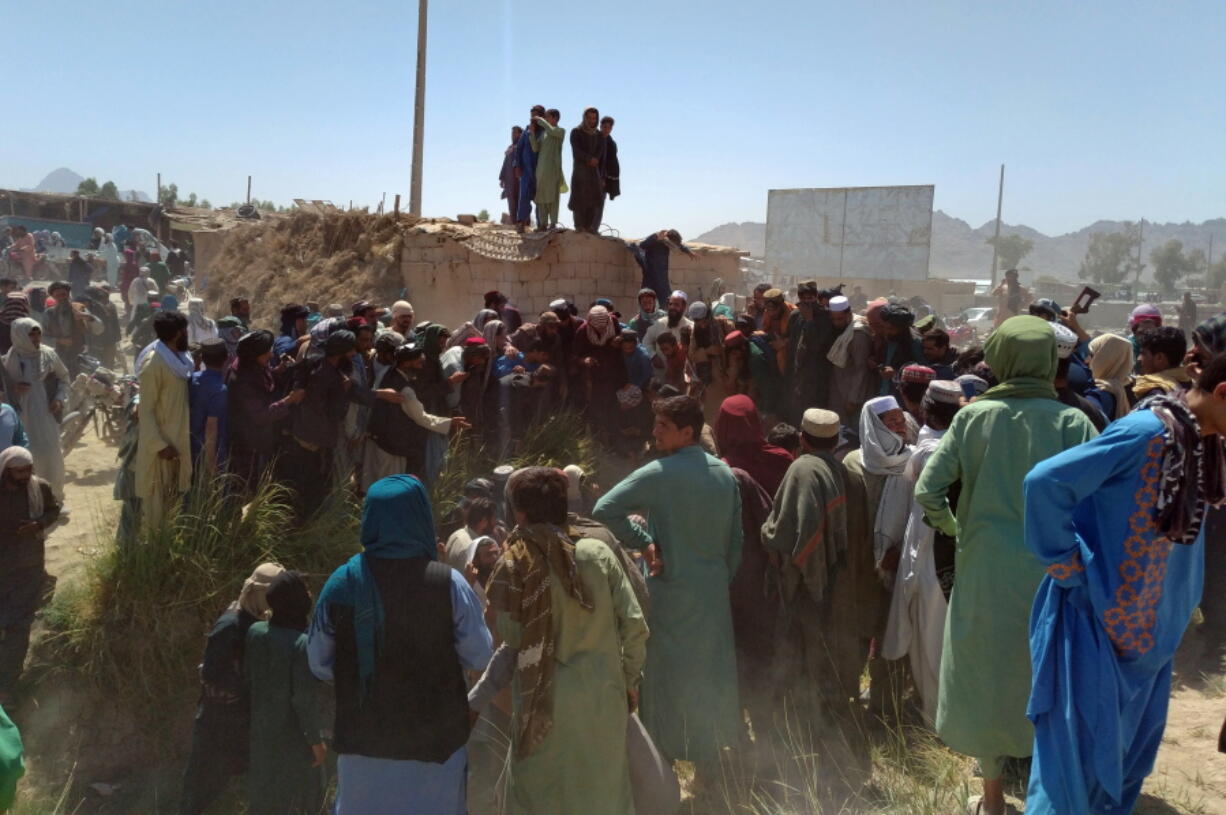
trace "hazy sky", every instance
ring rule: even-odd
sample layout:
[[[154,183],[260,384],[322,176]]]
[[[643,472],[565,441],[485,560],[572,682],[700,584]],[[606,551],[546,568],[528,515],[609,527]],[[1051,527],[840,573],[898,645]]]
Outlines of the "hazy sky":
[[[589,104],[616,117],[624,196],[606,207],[605,220],[629,236],[672,225],[688,236],[730,220],[764,220],[769,188],[933,183],[938,207],[977,226],[994,215],[998,165],[1006,162],[1005,220],[1060,234],[1102,218],[1196,221],[1225,215],[1226,71],[1226,2],[822,2],[818,0],[664,0],[569,4],[500,0],[435,0],[431,7],[423,201],[427,215],[499,210],[497,175],[509,132],[535,102],[559,108],[568,127]],[[382,192],[408,194],[417,8],[414,0],[216,0],[206,3],[177,0],[40,0],[37,15],[6,35],[3,62],[8,101],[0,147],[0,187],[32,186],[58,165],[152,193],[156,173],[220,205],[243,197],[248,172],[257,197],[285,203],[295,197],[377,205]]]

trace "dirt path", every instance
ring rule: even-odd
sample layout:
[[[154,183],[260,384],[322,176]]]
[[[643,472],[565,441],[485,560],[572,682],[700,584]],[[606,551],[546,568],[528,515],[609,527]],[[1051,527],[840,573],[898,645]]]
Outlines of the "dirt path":
[[[91,427],[66,458],[65,508],[68,517],[50,531],[46,545],[47,570],[62,585],[79,577],[87,560],[96,556],[99,543],[113,538],[119,505],[112,496],[117,466],[117,448],[100,440]]]

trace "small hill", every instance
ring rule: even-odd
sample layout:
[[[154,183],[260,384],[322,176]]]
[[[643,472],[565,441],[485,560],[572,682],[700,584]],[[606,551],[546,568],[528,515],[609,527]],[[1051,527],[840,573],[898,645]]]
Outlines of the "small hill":
[[[86,179],[67,167],[60,167],[46,175],[31,191],[65,194],[75,193],[80,183]]]
[[[66,167],[60,167],[46,175],[35,187],[23,190],[29,192],[41,192],[59,194],[74,194],[85,177]],[[119,197],[125,201],[132,200],[134,195],[136,201],[151,203],[154,199],[144,191],[134,190],[119,190]],[[103,183],[106,179],[98,178],[99,183]]]

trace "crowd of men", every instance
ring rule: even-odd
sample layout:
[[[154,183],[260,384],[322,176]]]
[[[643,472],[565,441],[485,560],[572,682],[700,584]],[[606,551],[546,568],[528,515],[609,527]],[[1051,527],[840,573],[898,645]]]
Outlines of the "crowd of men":
[[[595,107],[584,109],[580,124],[570,130],[569,145],[573,164],[568,188],[563,167],[563,150],[568,134],[562,124],[559,110],[536,105],[531,108],[528,125],[512,127],[510,146],[506,148],[499,176],[502,198],[507,200],[508,220],[522,233],[532,225],[534,205],[536,214],[536,230],[541,231],[558,228],[561,196],[569,191],[568,208],[572,211],[575,231],[599,233],[602,224],[605,199],[614,200],[620,193],[620,166],[616,144],[611,135],[615,122],[612,116],[601,116]]]
[[[854,306],[841,291],[802,281],[793,300],[771,284],[703,303],[667,288],[667,244],[660,278],[647,265],[636,303],[555,301],[531,323],[497,290],[469,322],[451,327],[418,316],[409,302],[284,305],[277,332],[252,325],[250,301],[236,297],[216,320],[191,298],[185,315],[160,282],[128,287],[128,325],[140,391],[115,493],[124,501],[119,546],[141,545],[199,480],[229,472],[243,497],[267,474],[288,487],[301,520],[341,489],[362,496],[361,553],[339,567],[313,599],[302,576],[277,564],[261,564],[210,633],[182,812],[203,812],[233,774],[246,771],[251,812],[312,812],[322,799],[317,766],[337,752],[336,812],[673,812],[679,799],[673,761],[693,761],[698,787],[714,781],[727,748],[754,750],[796,724],[820,740],[833,731],[854,746],[862,715],[887,715],[905,696],[949,747],[978,759],[985,788],[973,811],[1002,813],[1008,760],[1031,756],[1028,812],[1129,812],[1162,739],[1174,652],[1198,603],[1210,627],[1226,623],[1201,583],[1223,577],[1221,547],[1226,477],[1226,314],[1206,320],[1187,336],[1145,305],[1132,312],[1129,336],[1087,334],[1074,311],[1042,299],[1000,325],[981,347],[954,349],[938,318],[882,298]],[[0,691],[11,701],[43,584],[43,535],[62,510],[63,462],[47,441],[78,342],[96,346],[68,283],[41,320],[19,314],[29,298],[8,292],[0,318],[8,330],[0,445]],[[428,497],[457,434],[470,434],[501,462],[515,454],[529,429],[566,410],[584,418],[605,459],[634,469],[602,495],[581,470],[531,467],[469,482],[454,518],[438,529]],[[324,723],[315,696],[319,681],[334,685],[335,722]],[[558,117],[543,110],[538,139],[551,139]]]

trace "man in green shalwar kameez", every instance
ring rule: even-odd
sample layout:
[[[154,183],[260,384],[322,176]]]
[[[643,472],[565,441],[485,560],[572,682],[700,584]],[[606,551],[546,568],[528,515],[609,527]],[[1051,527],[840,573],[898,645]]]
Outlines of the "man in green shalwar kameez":
[[[729,467],[699,447],[703,423],[701,403],[686,395],[657,401],[653,436],[665,457],[640,467],[602,497],[594,509],[593,518],[606,525],[627,548],[644,549],[654,543],[663,561],[662,569],[648,579],[652,616],[642,691],[642,720],[662,753],[670,760],[688,759],[712,771],[722,746],[736,744],[743,730],[738,691],[729,586],[740,562],[743,536],[739,487]],[[647,515],[646,528],[628,519],[631,512]]]
[[[542,128],[541,132],[536,169],[536,191],[534,201],[538,209],[538,224],[541,229],[557,228],[561,194],[568,191],[562,168],[562,151],[566,136],[566,130],[559,126],[560,112],[555,109],[549,109],[543,118],[538,116],[534,121]]]
[[[1001,778],[1005,758],[1031,755],[1034,729],[1025,715],[1031,687],[1029,619],[1035,594],[1046,570],[1023,543],[1023,480],[1034,464],[1092,438],[1096,431],[1081,410],[1059,403],[1053,383],[1057,365],[1056,339],[1049,323],[1035,316],[1018,316],[1006,320],[985,343],[985,358],[1000,383],[960,411],[916,482],[914,497],[934,529],[957,538],[956,577],[945,627],[936,730],[948,747],[979,759],[985,784],[979,812],[995,815],[1006,811]],[[951,484],[962,482],[956,519],[946,497]]]

